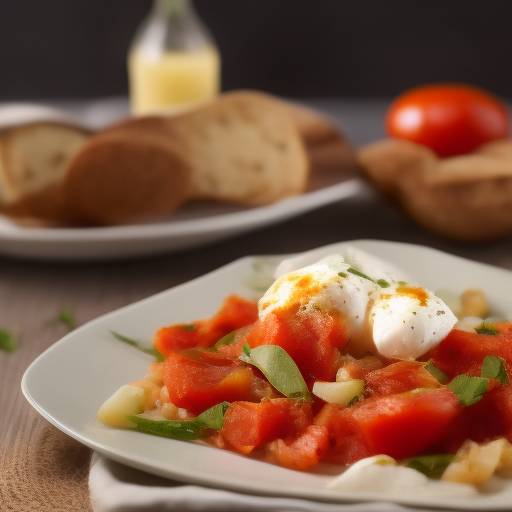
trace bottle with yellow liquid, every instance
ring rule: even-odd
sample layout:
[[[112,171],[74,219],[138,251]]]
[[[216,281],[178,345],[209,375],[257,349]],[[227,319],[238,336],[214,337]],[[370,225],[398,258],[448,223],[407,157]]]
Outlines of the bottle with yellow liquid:
[[[131,109],[133,114],[138,115],[164,110],[168,111],[184,109],[197,103],[213,99],[220,91],[220,56],[214,41],[194,10],[191,0],[154,0],[153,8],[137,33],[129,51],[128,63]]]

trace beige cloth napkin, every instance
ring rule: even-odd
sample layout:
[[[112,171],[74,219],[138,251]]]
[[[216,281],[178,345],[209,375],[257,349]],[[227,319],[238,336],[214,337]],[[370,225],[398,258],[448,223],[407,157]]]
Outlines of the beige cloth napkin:
[[[257,496],[181,483],[150,475],[109,460],[94,452],[92,457],[89,478],[89,485],[94,512],[243,512],[393,512],[427,512],[423,509],[411,508],[390,503],[381,502],[350,504],[338,504],[322,503],[299,499]]]

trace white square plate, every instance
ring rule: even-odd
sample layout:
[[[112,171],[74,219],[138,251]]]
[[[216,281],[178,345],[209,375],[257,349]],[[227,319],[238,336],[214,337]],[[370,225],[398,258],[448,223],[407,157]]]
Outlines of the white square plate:
[[[325,485],[332,479],[332,466],[309,472],[296,472],[199,443],[182,442],[104,426],[95,421],[96,412],[103,402],[120,386],[143,377],[152,358],[113,338],[109,331],[113,330],[133,338],[149,341],[156,329],[167,324],[189,322],[214,314],[225,296],[232,293],[255,299],[263,293],[253,285],[284,258],[259,256],[243,258],[202,277],[101,317],[73,331],[51,347],[33,362],[23,377],[22,389],[29,402],[50,422],[67,434],[108,457],[124,464],[161,476],[181,481],[263,495],[284,496],[331,502],[344,502],[384,500],[416,506],[445,507],[469,510],[509,510],[512,503],[512,481],[505,481],[498,491],[466,498],[434,495],[397,495],[370,493],[345,493],[325,489]],[[466,288],[480,288],[486,293],[492,310],[504,317],[512,318],[512,272],[477,263],[424,247],[380,241],[363,240],[336,244],[311,251],[319,257],[341,251],[349,244],[380,257],[403,269],[424,286],[432,290],[447,288],[459,294]]]

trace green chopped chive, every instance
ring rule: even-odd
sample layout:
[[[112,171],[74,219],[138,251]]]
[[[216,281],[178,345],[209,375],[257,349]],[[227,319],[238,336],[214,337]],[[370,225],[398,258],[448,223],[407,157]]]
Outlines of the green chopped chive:
[[[355,275],[368,280],[374,282],[374,280],[368,276],[356,269],[352,267],[351,267],[347,269],[347,271]]]
[[[489,322],[483,322],[480,326],[476,327],[475,330],[478,334],[497,335],[499,332],[493,324]]]
[[[500,357],[496,356],[487,356],[484,360],[481,373],[482,377],[489,379],[493,379],[497,380],[501,384],[507,384],[509,381],[508,375],[503,361]]]
[[[469,406],[480,401],[487,390],[488,380],[482,377],[471,377],[465,374],[456,376],[447,387],[458,397],[460,403],[465,406]]]
[[[72,311],[66,308],[62,308],[59,312],[58,317],[58,321],[63,324],[65,325],[71,330],[75,329],[76,325],[76,323],[74,315]]]
[[[200,438],[204,429],[209,428],[220,430],[223,423],[225,413],[230,404],[227,402],[222,402],[205,411],[195,418],[188,420],[179,421],[167,420],[154,420],[147,418],[132,415],[128,416],[129,420],[136,424],[136,431],[164,437],[181,440],[194,440]]]
[[[375,282],[381,287],[383,288],[387,288],[391,285],[387,281],[383,279],[380,279]]]
[[[0,329],[0,349],[8,353],[12,352],[17,348],[18,344],[18,338],[15,333],[9,330],[5,329]]]
[[[264,345],[251,349],[247,343],[243,347],[243,353],[240,357],[241,360],[258,368],[265,376],[274,388],[287,397],[305,400],[312,401],[311,395],[302,375],[296,364],[290,356],[282,347],[275,345]]]
[[[449,454],[441,454],[437,455],[428,455],[409,458],[402,461],[401,464],[405,466],[419,471],[430,478],[436,479],[440,479],[442,475],[450,463],[452,463],[455,459],[455,455]]]
[[[189,325],[184,325],[183,328],[185,331],[191,331],[195,329],[196,327],[196,325],[194,324],[187,324]]]
[[[339,272],[338,275],[339,276],[343,278],[347,278],[348,276],[348,274],[344,272]]]
[[[446,374],[441,370],[434,365],[430,360],[425,366],[425,369],[441,384],[445,384],[448,382],[448,378]]]
[[[125,336],[114,331],[110,330],[110,333],[117,339],[133,347],[142,352],[155,357],[159,361],[164,361],[165,357],[158,351],[154,347],[148,348],[145,343],[133,339]]]
[[[408,283],[405,281],[398,281],[398,286],[402,287],[407,286]]]

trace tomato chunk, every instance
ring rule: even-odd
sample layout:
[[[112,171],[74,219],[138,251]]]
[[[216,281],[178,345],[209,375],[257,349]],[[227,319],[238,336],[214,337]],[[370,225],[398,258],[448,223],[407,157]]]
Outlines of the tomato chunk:
[[[272,442],[269,447],[270,451],[277,459],[282,466],[292,469],[299,470],[304,470],[317,464],[328,454],[330,445],[329,431],[325,426],[311,425],[302,434],[290,443],[286,443],[282,438]]]
[[[233,402],[239,400],[248,400],[259,401],[270,388],[265,382],[254,374],[251,368],[246,366],[239,362],[219,357],[215,358],[210,354],[204,352],[204,357],[199,356],[195,359],[176,353],[172,353],[167,357],[164,368],[164,384],[167,388],[170,401],[178,407],[185,408],[196,414],[223,401]]]
[[[420,388],[438,388],[441,384],[427,371],[422,363],[415,361],[401,361],[392,364],[381,369],[376,370],[367,374],[364,380],[366,386],[365,397],[394,395]]]
[[[379,454],[385,454],[397,459],[419,454],[445,437],[451,424],[460,412],[462,407],[457,397],[447,388],[433,389],[388,396],[366,399],[350,408],[337,410],[331,407],[329,413],[319,423],[326,424],[334,441],[333,455],[342,463],[352,463],[364,457]]]
[[[231,404],[226,413],[221,431],[221,436],[237,450],[243,453],[249,453],[256,448],[276,439],[283,439],[305,430],[312,420],[311,404],[284,398],[277,398],[258,403],[244,402],[236,402]]]
[[[235,295],[231,295],[225,299],[217,313],[209,319],[197,320],[190,324],[178,324],[161,328],[157,330],[153,338],[153,344],[157,350],[165,356],[172,352],[184,349],[198,347],[209,348],[225,335],[255,322],[258,316],[257,304]]]
[[[262,345],[278,345],[285,349],[295,362],[306,379],[334,380],[336,373],[341,361],[338,351],[349,341],[341,321],[324,312],[318,311],[311,312],[306,315],[295,314],[287,310],[275,310],[256,322],[247,335],[247,343],[253,348]]]
[[[434,365],[443,371],[450,379],[458,375],[467,373],[472,376],[480,376],[483,362],[486,356],[494,355],[502,358],[509,373],[512,368],[512,322],[503,322],[495,324],[498,334],[481,334],[454,329],[449,334],[439,345],[427,353],[422,359],[432,359]]]

